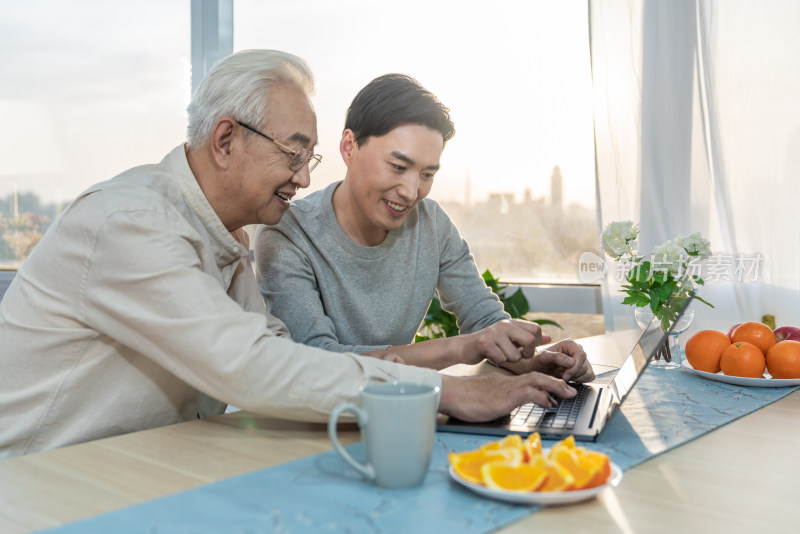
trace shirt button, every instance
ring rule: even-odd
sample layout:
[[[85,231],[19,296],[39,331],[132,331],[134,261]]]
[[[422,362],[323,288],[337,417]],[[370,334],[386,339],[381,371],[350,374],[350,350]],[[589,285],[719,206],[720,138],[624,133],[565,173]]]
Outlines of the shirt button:
[[[233,250],[234,254],[240,254],[240,248],[238,247],[234,247]]]

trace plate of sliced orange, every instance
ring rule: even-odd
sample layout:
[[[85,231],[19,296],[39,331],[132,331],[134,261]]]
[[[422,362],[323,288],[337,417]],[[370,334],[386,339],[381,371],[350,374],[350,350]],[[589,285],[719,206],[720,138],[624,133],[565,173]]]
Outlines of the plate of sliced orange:
[[[455,482],[481,496],[516,504],[535,504],[547,506],[571,504],[591,499],[607,488],[616,486],[622,481],[623,471],[604,454],[577,446],[572,436],[564,439],[549,449],[543,449],[539,435],[535,432],[523,440],[519,435],[514,434],[482,446],[478,449],[447,455],[450,462],[449,474]]]

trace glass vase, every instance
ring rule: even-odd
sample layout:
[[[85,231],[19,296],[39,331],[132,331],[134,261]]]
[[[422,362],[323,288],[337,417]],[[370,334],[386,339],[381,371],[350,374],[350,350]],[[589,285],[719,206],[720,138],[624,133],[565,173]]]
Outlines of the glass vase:
[[[694,318],[694,311],[691,307],[683,312],[683,314],[674,325],[668,337],[668,345],[670,350],[671,360],[669,361],[662,357],[651,361],[650,366],[662,369],[675,369],[680,368],[683,358],[683,350],[680,344],[679,336],[688,329]],[[645,329],[650,325],[653,320],[657,320],[649,307],[640,307],[635,309],[635,318],[637,323],[640,328]]]

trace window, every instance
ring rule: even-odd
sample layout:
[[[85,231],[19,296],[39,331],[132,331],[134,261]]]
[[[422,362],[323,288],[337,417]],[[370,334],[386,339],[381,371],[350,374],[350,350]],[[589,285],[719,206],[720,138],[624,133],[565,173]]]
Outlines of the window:
[[[451,109],[458,134],[446,147],[431,197],[443,204],[470,244],[479,266],[510,282],[578,282],[578,257],[585,251],[597,251],[598,234],[595,197],[587,7],[584,0],[558,2],[511,0],[494,10],[454,0],[430,2],[407,0],[401,9],[383,3],[343,0],[334,4],[322,1],[269,2],[234,0],[234,50],[257,47],[285,49],[306,58],[318,78],[316,99],[323,164],[314,174],[309,193],[345,176],[337,148],[345,111],[356,92],[374,77],[387,72],[405,72],[416,77]],[[0,81],[0,113],[4,126],[0,162],[0,266],[16,266],[29,252],[61,209],[86,187],[136,165],[160,160],[185,134],[185,109],[191,94],[190,1],[117,3],[95,1],[7,3],[0,25],[0,60],[5,72]]]
[[[496,8],[457,1],[406,0],[402,5],[346,0],[333,3],[320,1],[271,2],[236,0],[234,7],[234,49],[269,48],[291,51],[307,60],[317,79],[316,106],[320,141],[317,151],[325,156],[306,194],[343,178],[346,170],[337,151],[346,109],[355,94],[372,79],[389,71],[411,74],[450,107],[457,133],[445,149],[431,196],[443,205],[468,241],[479,266],[510,282],[578,282],[578,258],[583,251],[598,251],[598,234],[595,195],[587,3],[583,0],[557,2],[520,0],[504,2]]]
[[[15,267],[25,258],[57,214],[85,188],[138,164],[158,161],[185,137],[185,109],[190,99],[190,2],[143,0],[135,2],[108,2],[96,0],[16,2],[0,0],[0,64],[4,70],[0,82],[0,223],[0,267]]]

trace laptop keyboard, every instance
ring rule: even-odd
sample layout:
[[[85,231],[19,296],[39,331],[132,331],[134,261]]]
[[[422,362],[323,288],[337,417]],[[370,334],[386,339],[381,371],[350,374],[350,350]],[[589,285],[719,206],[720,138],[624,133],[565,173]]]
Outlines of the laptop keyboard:
[[[571,384],[577,391],[576,395],[569,399],[558,399],[559,403],[554,407],[546,409],[532,403],[525,404],[515,409],[510,415],[510,422],[514,425],[524,425],[530,428],[562,429],[569,430],[575,426],[578,417],[591,389],[581,384]]]

